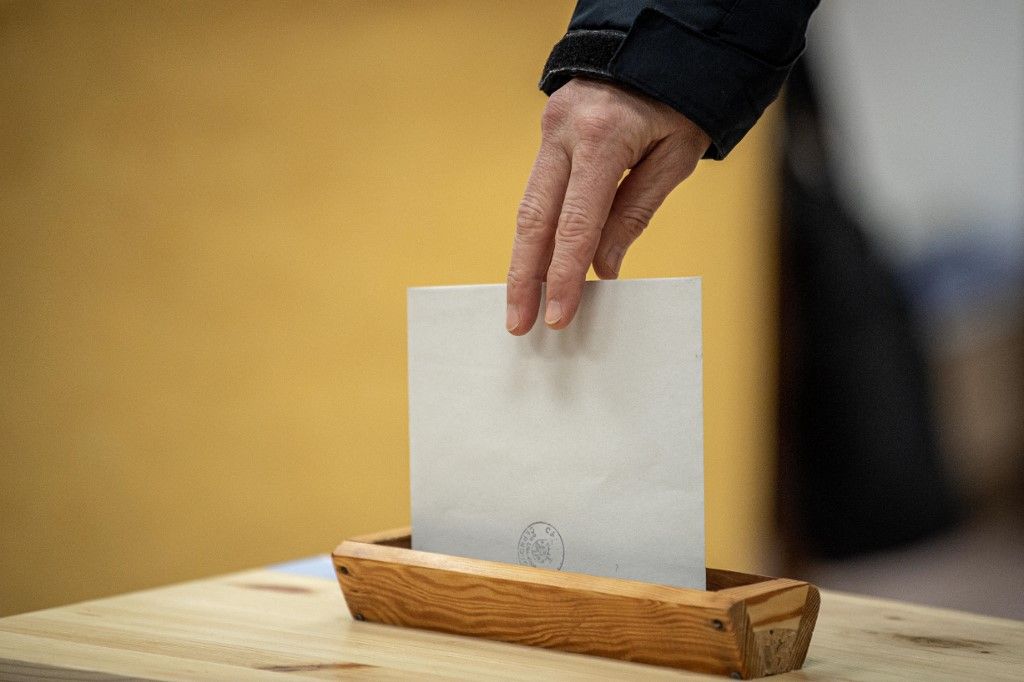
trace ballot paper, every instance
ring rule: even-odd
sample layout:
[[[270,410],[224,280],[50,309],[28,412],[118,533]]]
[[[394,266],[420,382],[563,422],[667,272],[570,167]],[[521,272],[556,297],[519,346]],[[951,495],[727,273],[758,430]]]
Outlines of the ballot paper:
[[[413,549],[559,570],[705,589],[700,279],[689,278],[588,282],[576,320],[565,330],[549,330],[540,319],[530,333],[518,338],[505,331],[505,285],[414,288],[408,290],[408,353]]]

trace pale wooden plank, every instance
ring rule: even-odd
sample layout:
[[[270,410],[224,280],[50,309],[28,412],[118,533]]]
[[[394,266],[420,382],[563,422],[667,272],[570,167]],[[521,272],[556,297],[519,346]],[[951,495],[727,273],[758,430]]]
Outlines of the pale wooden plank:
[[[129,677],[109,673],[53,666],[44,664],[18,661],[7,659],[0,659],[0,680],[7,682],[34,682],[40,680],[74,680],[78,682],[119,682],[125,680],[141,680],[145,682],[145,678],[135,677]]]
[[[103,675],[167,680],[308,679],[723,679],[672,670],[470,638],[351,621],[334,581],[262,571],[252,571],[28,614],[0,620],[0,659],[57,669],[87,671]],[[771,678],[802,680],[994,679],[1019,680],[1024,669],[1024,623],[823,591],[821,611],[803,670]],[[361,667],[333,667],[350,663]]]
[[[923,679],[934,680],[1021,680],[1024,675],[1024,624],[1020,622],[891,601],[823,591],[818,625],[802,672],[793,679],[852,681]]]
[[[671,671],[530,648],[351,621],[334,581],[255,571],[74,605],[0,620],[0,655],[12,659],[81,668],[82,662],[96,670],[123,674],[125,670],[156,679],[258,679],[358,677],[412,679],[514,679],[556,677],[571,679],[621,679],[625,676],[646,679],[679,679]],[[188,672],[180,676],[160,663],[165,659],[178,660]],[[6,650],[4,644],[20,637],[32,637],[40,646],[30,646],[21,638]],[[202,665],[227,665],[224,675]],[[110,660],[96,654],[97,650],[114,658]],[[362,668],[342,668],[347,664],[359,664]]]
[[[28,677],[27,670],[34,666],[42,670],[53,679],[74,679],[82,670],[101,679],[141,679],[179,681],[208,680],[212,682],[228,682],[242,678],[260,681],[281,680],[277,674],[228,664],[198,660],[189,656],[171,656],[149,653],[128,648],[96,646],[46,637],[30,636],[0,631],[0,657],[8,662],[2,670],[18,668],[20,676]]]

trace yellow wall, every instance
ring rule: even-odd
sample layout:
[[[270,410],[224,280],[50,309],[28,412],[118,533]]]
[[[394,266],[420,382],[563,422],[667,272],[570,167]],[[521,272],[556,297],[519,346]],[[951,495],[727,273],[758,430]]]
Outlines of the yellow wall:
[[[0,5],[0,546],[0,613],[9,613],[327,551],[344,536],[408,522],[404,289],[411,285],[503,281],[515,210],[538,140],[538,118],[546,99],[535,88],[539,68],[567,22],[572,3],[465,3],[12,3]],[[769,456],[772,421],[772,220],[767,209],[768,137],[761,128],[723,164],[707,164],[668,202],[625,266],[624,276],[705,276],[706,435],[710,560],[718,565],[756,569],[766,561]]]

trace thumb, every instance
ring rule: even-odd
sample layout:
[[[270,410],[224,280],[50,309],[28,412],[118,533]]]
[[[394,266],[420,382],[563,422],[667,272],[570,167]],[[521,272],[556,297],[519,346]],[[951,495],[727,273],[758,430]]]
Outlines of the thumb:
[[[603,230],[593,262],[595,272],[602,279],[617,279],[625,253],[632,243],[643,233],[654,214],[671,191],[692,172],[696,164],[696,158],[690,163],[672,139],[663,140],[638,164],[631,170],[619,186]]]

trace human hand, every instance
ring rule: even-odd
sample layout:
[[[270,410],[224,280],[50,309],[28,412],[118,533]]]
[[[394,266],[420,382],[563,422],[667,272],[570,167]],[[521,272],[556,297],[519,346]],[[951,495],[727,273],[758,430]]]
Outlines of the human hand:
[[[591,263],[601,279],[616,279],[626,250],[642,232],[669,192],[691,174],[711,141],[697,125],[667,105],[605,82],[574,79],[551,95],[543,115],[541,145],[518,212],[515,237],[507,283],[507,330],[518,336],[530,331],[537,317],[542,283],[547,282],[544,322],[559,330],[570,324],[578,308],[586,275]]]

